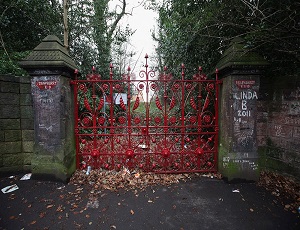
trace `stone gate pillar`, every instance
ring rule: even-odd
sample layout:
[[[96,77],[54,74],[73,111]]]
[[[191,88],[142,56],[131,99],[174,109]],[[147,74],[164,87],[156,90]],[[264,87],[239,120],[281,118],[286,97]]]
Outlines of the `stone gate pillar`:
[[[70,82],[76,67],[63,45],[57,37],[53,35],[49,35],[33,50],[30,55],[19,63],[31,76],[31,89],[33,101],[34,115],[34,124],[35,136],[34,153],[31,162],[33,177],[45,177],[57,180],[66,181],[76,169],[75,159],[76,159],[75,153],[73,107],[73,95],[71,91]]]
[[[246,50],[244,47],[242,39],[236,37],[231,43],[229,47],[225,52],[217,66],[219,70],[219,76],[222,81],[220,92],[219,121],[220,128],[219,151],[219,172],[229,181],[247,180],[248,181],[256,181],[259,176],[258,158],[257,147],[257,131],[256,127],[257,107],[257,101],[259,98],[259,91],[261,71],[268,63],[256,53]]]

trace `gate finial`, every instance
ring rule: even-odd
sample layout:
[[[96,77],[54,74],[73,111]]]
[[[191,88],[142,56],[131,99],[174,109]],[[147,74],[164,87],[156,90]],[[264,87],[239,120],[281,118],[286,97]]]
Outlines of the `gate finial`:
[[[145,56],[146,62],[145,66],[147,69],[148,65],[148,61],[147,63],[148,56],[147,52]],[[146,70],[146,72],[147,72],[147,71]]]
[[[112,79],[113,73],[113,68],[114,68],[112,63],[111,62],[109,68],[110,66],[110,71],[109,76],[110,74],[110,79]]]
[[[181,67],[181,71],[182,69],[181,76],[182,74],[182,78],[183,80],[185,75],[184,68],[185,70],[185,66],[182,62]]]

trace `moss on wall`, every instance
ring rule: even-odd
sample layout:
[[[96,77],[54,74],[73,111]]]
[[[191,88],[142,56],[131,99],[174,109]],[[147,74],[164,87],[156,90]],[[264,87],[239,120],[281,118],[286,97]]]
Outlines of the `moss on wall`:
[[[285,162],[280,156],[279,158],[280,155],[285,154],[292,155],[293,157],[297,157],[297,154],[296,154],[292,152],[284,152],[284,150],[280,148],[276,147],[276,145],[268,138],[267,144],[266,146],[262,146],[258,148],[259,160],[259,165],[260,169],[269,170],[292,175],[298,178],[300,178],[300,162],[293,162],[293,164]]]

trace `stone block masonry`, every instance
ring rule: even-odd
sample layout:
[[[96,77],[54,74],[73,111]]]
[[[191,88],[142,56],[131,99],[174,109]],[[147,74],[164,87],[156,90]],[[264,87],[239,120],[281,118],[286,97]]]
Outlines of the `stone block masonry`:
[[[274,170],[290,174],[300,178],[300,81],[298,75],[290,78],[291,84],[287,83],[276,87],[272,86],[275,90],[270,98],[258,102],[258,114],[259,114],[257,122],[258,126],[258,144],[261,161],[261,165],[268,169]],[[261,92],[267,94],[271,94],[268,92]],[[276,78],[273,83],[276,84]]]
[[[258,176],[258,162],[257,149],[256,128],[257,104],[259,85],[259,76],[243,75],[232,75],[223,79],[221,94],[221,99],[220,112],[221,116],[220,127],[219,168],[220,172],[230,181],[239,180],[257,180]]]
[[[21,123],[21,127],[26,127],[26,123],[30,125],[29,119],[34,116],[34,120],[32,123],[34,127],[34,133],[30,132],[22,132],[22,137],[25,139],[21,149],[26,153],[24,160],[25,164],[31,161],[31,170],[33,178],[47,178],[66,182],[75,170],[76,164],[76,157],[74,135],[73,96],[70,83],[76,68],[74,62],[61,42],[55,35],[49,35],[24,59],[20,63],[21,67],[25,69],[31,77],[31,83],[29,87],[31,91],[32,98],[33,110],[28,110],[30,97],[23,97],[20,113],[22,117]],[[27,153],[33,146],[33,153],[31,158]],[[34,137],[34,145],[31,144],[30,139]],[[26,91],[26,86],[21,89]]]
[[[33,122],[33,112],[31,92],[31,82],[29,77],[18,77],[11,75],[0,75],[0,173],[19,171],[25,171],[30,170],[31,164],[30,156],[32,156],[34,139],[33,135],[34,131]]]
[[[222,82],[220,93],[220,114],[219,118],[220,128],[219,153],[219,170],[228,181],[240,181],[238,180],[255,181],[259,179],[259,162],[257,143],[257,102],[259,98],[260,80],[262,75],[262,71],[268,64],[262,57],[255,53],[246,49],[242,39],[237,38],[232,40],[231,44],[225,52],[217,66]]]

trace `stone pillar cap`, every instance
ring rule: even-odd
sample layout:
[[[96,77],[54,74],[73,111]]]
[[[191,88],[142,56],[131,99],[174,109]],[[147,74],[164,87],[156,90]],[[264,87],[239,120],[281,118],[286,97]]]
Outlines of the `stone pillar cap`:
[[[248,49],[245,45],[243,39],[239,37],[235,37],[231,42],[229,46],[225,51],[216,67],[220,71],[222,71],[230,69],[248,69],[250,68],[261,69],[270,64],[261,56],[257,53]]]
[[[19,63],[21,67],[26,70],[33,69],[40,69],[47,68],[45,69],[52,68],[50,69],[57,68],[66,68],[73,72],[76,68],[76,65],[70,56],[67,50],[57,36],[53,35],[49,35],[43,39],[41,43],[36,47],[34,49],[28,56]]]

